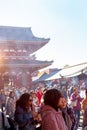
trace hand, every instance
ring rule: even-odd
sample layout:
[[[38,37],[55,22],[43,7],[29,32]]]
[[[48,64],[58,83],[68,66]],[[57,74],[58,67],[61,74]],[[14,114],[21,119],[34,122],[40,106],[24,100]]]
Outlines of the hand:
[[[34,120],[41,121],[41,115],[40,114],[36,114],[38,115],[34,117]]]

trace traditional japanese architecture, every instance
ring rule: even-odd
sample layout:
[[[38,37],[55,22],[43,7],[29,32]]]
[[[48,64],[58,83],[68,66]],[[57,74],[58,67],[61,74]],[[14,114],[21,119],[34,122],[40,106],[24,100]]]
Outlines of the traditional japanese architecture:
[[[53,61],[37,61],[35,56],[34,55],[30,55],[48,43],[50,39],[40,38],[34,36],[31,30],[31,28],[23,27],[16,27],[4,26],[0,26],[0,88],[1,88],[8,84],[11,84],[11,86],[16,86],[23,87],[21,86],[30,87],[31,85],[31,74],[36,71],[43,68],[48,66],[52,64]]]

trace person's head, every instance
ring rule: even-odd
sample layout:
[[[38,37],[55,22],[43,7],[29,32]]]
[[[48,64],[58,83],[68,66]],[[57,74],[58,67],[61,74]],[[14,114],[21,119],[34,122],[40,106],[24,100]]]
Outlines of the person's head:
[[[10,97],[14,97],[15,93],[14,95],[14,91],[10,91],[9,96]]]
[[[56,89],[50,89],[49,91],[48,89],[44,95],[44,102],[45,104],[50,106],[54,108],[56,110],[58,110],[58,107],[59,101],[62,96],[61,92]]]
[[[16,106],[19,106],[23,108],[24,109],[31,107],[32,103],[32,98],[30,94],[29,93],[26,93],[22,94],[20,98],[19,99],[18,101],[17,99]]]
[[[61,110],[62,109],[66,108],[67,104],[67,100],[63,97],[61,98],[60,98],[58,106]]]
[[[76,86],[74,89],[73,87],[73,92],[76,94],[78,94],[78,88]]]
[[[66,90],[66,86],[64,84],[62,87],[62,90]]]
[[[35,97],[36,94],[33,89],[32,91],[31,89],[30,93],[31,97]]]

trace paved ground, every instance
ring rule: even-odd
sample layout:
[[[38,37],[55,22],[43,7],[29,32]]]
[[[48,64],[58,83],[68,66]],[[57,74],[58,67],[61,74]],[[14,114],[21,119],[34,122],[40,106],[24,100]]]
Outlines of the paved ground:
[[[82,113],[80,117],[80,121],[79,125],[80,125],[78,129],[78,130],[82,130],[82,126],[83,118]]]
[[[79,127],[78,130],[82,130],[82,127]]]

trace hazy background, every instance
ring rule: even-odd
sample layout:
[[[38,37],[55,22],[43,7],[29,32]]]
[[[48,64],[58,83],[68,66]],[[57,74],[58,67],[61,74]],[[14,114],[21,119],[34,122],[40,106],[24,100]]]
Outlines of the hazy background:
[[[50,38],[50,42],[37,52],[36,55],[38,60],[46,60],[51,61],[49,60],[54,60],[54,64],[50,67],[55,67],[59,68],[65,66],[66,64],[71,65],[87,62],[87,13],[87,0],[0,0],[0,25],[13,26],[31,27],[31,29],[34,35],[38,37]]]

